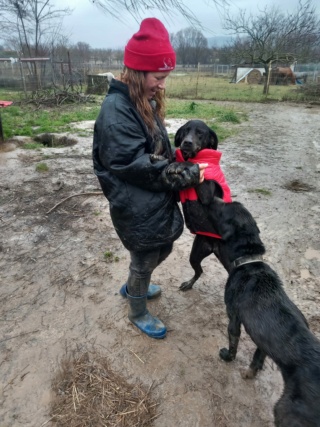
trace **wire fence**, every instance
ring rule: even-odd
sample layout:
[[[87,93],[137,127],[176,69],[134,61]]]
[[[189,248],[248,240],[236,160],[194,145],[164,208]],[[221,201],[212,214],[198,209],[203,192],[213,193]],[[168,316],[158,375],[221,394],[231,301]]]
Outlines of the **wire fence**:
[[[87,83],[87,76],[110,71],[110,66],[101,64],[88,63],[65,61],[55,61],[49,58],[27,58],[22,60],[8,59],[0,59],[0,87],[9,90],[25,91],[26,92],[49,88],[53,86],[58,86],[63,88],[76,87],[80,89],[85,87]],[[113,70],[120,70],[121,67],[117,65],[112,65]]]
[[[107,74],[111,72],[116,76],[122,71],[122,62],[112,64],[93,62],[84,62],[66,61],[57,61],[50,58],[24,58],[19,60],[13,59],[0,59],[0,89],[13,90],[28,93],[51,88],[69,90],[83,93],[105,94],[108,89],[109,82]],[[184,66],[178,65],[171,75],[177,79],[170,79],[171,83],[167,84],[168,93],[171,92],[173,96],[189,97],[193,96],[206,99],[206,91],[218,95],[219,89],[223,94],[226,88],[220,88],[217,82],[212,90],[209,81],[211,77],[222,77],[227,83],[245,83],[248,87],[248,97],[252,96],[249,88],[253,85],[263,85],[265,80],[264,69],[257,66],[249,67],[234,66],[222,64],[199,64],[195,66]],[[307,83],[320,85],[320,63],[318,64],[296,64],[294,70],[297,76],[295,84],[299,85]],[[178,77],[182,87],[177,88]],[[278,84],[274,80],[270,79],[270,84]],[[288,80],[284,79],[283,83],[289,84]],[[205,81],[201,80],[205,76]]]
[[[64,87],[86,87],[89,76],[111,72],[116,75],[120,73],[122,69],[122,64],[113,64],[91,63],[64,61],[55,61],[49,58],[28,58],[19,60],[13,59],[0,59],[0,87],[9,90],[25,91],[25,92],[48,88],[53,85]],[[206,73],[210,75],[231,75],[232,70],[230,65],[226,65],[214,64],[216,65],[181,66],[177,66],[175,73]]]

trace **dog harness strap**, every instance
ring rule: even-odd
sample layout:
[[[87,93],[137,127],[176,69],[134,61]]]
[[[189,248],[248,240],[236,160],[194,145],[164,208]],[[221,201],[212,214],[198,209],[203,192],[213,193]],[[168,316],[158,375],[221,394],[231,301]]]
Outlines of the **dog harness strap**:
[[[214,233],[208,232],[196,231],[198,232],[192,233],[194,234],[198,234],[207,236],[220,239],[223,238],[219,235]]]
[[[259,262],[264,261],[262,255],[254,255],[250,256],[246,256],[240,257],[233,261],[231,265],[234,268],[238,267],[242,265],[255,262]]]

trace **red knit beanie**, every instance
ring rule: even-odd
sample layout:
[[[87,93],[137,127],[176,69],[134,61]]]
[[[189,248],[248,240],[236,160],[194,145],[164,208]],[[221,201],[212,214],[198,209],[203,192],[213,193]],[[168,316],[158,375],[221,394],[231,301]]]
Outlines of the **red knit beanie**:
[[[175,68],[176,60],[176,55],[170,41],[168,32],[162,23],[157,18],[147,18],[142,21],[138,32],[134,34],[125,47],[124,58],[124,65],[129,68],[140,71],[170,71]]]

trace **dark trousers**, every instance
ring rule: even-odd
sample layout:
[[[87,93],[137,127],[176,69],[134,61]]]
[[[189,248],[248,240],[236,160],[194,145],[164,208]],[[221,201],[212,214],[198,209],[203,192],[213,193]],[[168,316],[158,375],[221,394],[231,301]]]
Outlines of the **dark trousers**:
[[[149,284],[150,284],[151,275],[155,268],[163,262],[168,256],[171,252],[173,247],[173,243],[172,243],[157,249],[137,252],[135,251],[130,251],[130,255],[131,259],[129,270],[129,275],[127,283],[127,290],[130,295],[136,297],[142,296],[147,294]]]

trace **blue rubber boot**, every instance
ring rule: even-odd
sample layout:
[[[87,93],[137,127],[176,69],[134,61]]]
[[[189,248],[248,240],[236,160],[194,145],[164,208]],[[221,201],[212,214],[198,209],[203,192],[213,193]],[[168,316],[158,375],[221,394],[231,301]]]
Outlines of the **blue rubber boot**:
[[[154,299],[160,296],[161,292],[161,289],[159,285],[153,284],[149,284],[147,295],[147,299],[149,300]],[[125,283],[120,289],[120,295],[125,298],[127,297],[127,284]]]
[[[151,338],[160,339],[164,338],[166,336],[167,330],[164,324],[157,318],[152,316],[146,308],[147,296],[133,297],[126,293],[129,305],[129,311],[128,316],[130,321],[140,330]]]

